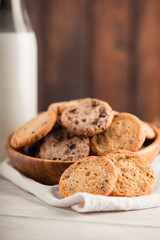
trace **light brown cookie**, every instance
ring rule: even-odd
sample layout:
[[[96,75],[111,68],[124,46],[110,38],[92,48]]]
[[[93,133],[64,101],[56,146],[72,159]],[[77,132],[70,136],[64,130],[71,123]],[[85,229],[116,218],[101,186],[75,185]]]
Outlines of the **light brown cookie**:
[[[73,104],[69,103],[71,101],[64,101],[62,102],[57,102],[50,104],[47,110],[50,111],[57,111],[57,112],[59,115],[62,114],[63,111],[69,106],[75,106],[73,105],[77,103],[73,102]]]
[[[80,136],[76,136],[72,134],[71,134],[64,128],[60,126],[56,127],[58,128],[53,128],[53,130],[50,134],[45,137],[40,147],[39,156],[40,158],[47,159],[57,160],[68,161],[76,161],[82,158],[84,158],[88,156],[90,151],[90,142],[88,137]]]
[[[57,118],[57,114],[55,112],[51,112],[47,111],[41,113],[23,125],[18,129],[15,131],[11,138],[11,143],[12,147],[17,148],[31,144],[41,139],[49,133],[49,132],[53,127],[55,123]]]
[[[114,186],[117,179],[117,170],[114,164],[108,158],[104,157],[101,157],[91,156],[87,158],[79,161],[73,164],[68,168],[65,170],[60,179],[59,184],[59,189],[62,196],[64,198],[78,192],[85,192],[93,194],[98,194],[107,196],[108,195],[112,192]]]
[[[114,196],[127,197],[134,197],[139,196],[146,195],[150,194],[153,190],[156,182],[155,177],[154,171],[151,166],[149,162],[143,157],[135,153],[127,151],[120,150],[115,153],[111,153],[107,155],[106,156],[106,157],[113,161],[116,166],[118,170],[118,176],[117,181],[110,195]]]
[[[80,102],[75,105],[77,106],[67,108],[62,112],[61,119],[62,125],[64,125],[69,131],[78,135],[92,136],[96,135],[96,134],[104,131],[111,124],[113,116],[112,110],[110,106],[106,102],[95,99],[85,99]]]
[[[79,102],[84,99],[77,99],[73,100],[60,102],[56,102],[49,105],[48,110],[49,111],[53,111],[57,113],[57,124],[60,125],[61,125],[61,115],[64,110],[68,107],[73,107]]]
[[[124,149],[132,151],[137,151],[142,145],[145,139],[145,136],[141,122],[137,117],[131,114],[127,113],[120,113],[116,115],[115,115],[111,124],[107,132],[104,132],[95,136],[91,139],[91,150],[92,154],[99,155],[104,155],[107,153],[109,153],[119,149]]]
[[[60,102],[56,102],[49,105],[48,110],[49,111],[57,111],[58,115],[61,115],[64,110],[68,107],[73,107],[79,102],[85,99],[76,99],[74,100]]]
[[[147,139],[151,139],[155,138],[155,134],[156,135],[154,131],[149,124],[149,123],[142,121],[141,120],[144,129],[145,135]]]

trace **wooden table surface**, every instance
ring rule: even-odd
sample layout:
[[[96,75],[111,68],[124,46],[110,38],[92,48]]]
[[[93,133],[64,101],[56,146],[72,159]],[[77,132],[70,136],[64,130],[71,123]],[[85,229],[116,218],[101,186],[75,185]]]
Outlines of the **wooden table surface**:
[[[46,204],[31,194],[26,192],[7,180],[0,178],[0,240],[24,240],[28,239],[39,240],[50,239],[59,240],[63,239],[68,240],[76,239],[77,240],[85,239],[90,240],[107,239],[112,240],[116,239],[137,240],[147,240],[151,239],[156,240],[160,240],[160,208],[155,208],[143,210],[132,211],[89,213],[82,214],[75,212],[68,208],[56,208]]]

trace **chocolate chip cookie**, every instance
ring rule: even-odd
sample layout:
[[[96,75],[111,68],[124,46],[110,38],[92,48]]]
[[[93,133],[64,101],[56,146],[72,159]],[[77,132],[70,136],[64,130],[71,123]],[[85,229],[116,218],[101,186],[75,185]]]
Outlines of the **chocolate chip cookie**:
[[[61,119],[62,125],[66,127],[70,132],[78,135],[93,136],[106,130],[110,125],[112,121],[113,117],[113,113],[111,108],[107,102],[101,101],[97,99],[92,99],[88,98],[83,100],[79,102],[73,107],[69,107],[64,110],[61,116]]]
[[[84,158],[88,156],[90,151],[90,142],[88,137],[82,136],[77,136],[68,132],[64,127],[58,126],[57,127],[53,129],[51,133],[45,137],[40,147],[39,156],[40,158],[47,159],[55,160],[70,161],[76,161],[82,158]]]

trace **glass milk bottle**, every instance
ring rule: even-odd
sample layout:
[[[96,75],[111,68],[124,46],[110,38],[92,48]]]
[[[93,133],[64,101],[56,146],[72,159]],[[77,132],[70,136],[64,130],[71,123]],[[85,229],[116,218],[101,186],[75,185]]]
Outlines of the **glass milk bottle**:
[[[4,145],[7,137],[15,130],[21,125],[32,118],[37,114],[37,44],[35,34],[32,29],[23,0],[0,0],[0,160],[3,160],[6,156],[5,149]]]

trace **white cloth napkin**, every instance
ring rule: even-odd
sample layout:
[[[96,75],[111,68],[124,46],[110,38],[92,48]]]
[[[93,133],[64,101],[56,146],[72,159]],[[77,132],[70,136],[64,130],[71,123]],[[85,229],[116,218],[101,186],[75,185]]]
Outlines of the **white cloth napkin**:
[[[41,184],[35,181],[24,176],[20,173],[9,163],[9,159],[4,160],[0,165],[0,175],[9,180],[26,191],[31,193],[46,203],[55,207],[70,207],[74,210],[78,212],[91,212],[106,211],[129,210],[143,209],[147,208],[160,207],[160,155],[158,155],[152,164],[155,171],[156,177],[156,185],[154,190],[151,195],[136,197],[129,198],[125,197],[115,197],[87,194],[89,193],[77,193],[72,196],[62,199],[60,194],[58,185],[50,186]]]

